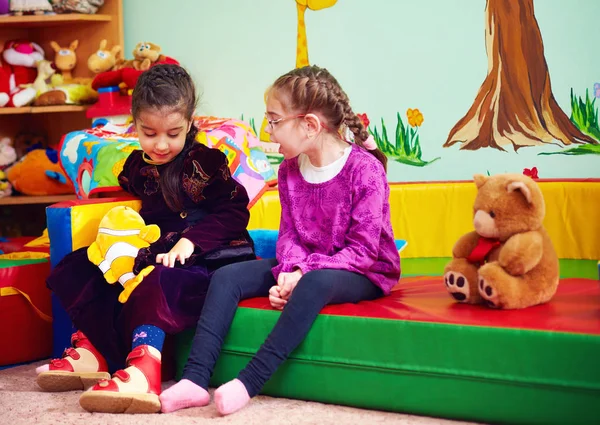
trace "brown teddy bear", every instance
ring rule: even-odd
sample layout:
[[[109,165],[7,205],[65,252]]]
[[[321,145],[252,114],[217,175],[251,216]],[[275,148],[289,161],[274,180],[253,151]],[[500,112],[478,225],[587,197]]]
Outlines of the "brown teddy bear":
[[[463,235],[456,243],[453,249],[453,258],[445,268],[444,280],[448,291],[457,301],[474,304],[483,302],[491,307],[506,309],[524,308],[549,301],[555,293],[559,282],[559,267],[558,258],[551,241],[543,225],[545,210],[544,198],[537,184],[529,177],[518,174],[500,174],[490,177],[475,174],[474,180],[478,190],[474,205],[474,231]]]
[[[147,70],[155,63],[164,61],[167,57],[160,53],[162,48],[156,44],[148,42],[139,42],[134,48],[133,53],[134,59],[126,61],[116,65],[114,69],[127,68],[132,68],[143,71]]]

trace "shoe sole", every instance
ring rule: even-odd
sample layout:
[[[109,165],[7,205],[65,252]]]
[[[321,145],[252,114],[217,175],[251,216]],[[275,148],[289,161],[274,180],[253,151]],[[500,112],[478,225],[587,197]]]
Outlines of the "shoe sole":
[[[121,393],[109,391],[86,391],[80,397],[79,402],[82,408],[89,412],[116,413],[128,413],[132,414],[143,413],[159,413],[161,406],[159,396],[154,394],[140,393]]]
[[[110,379],[111,377],[108,372],[94,372],[82,373],[58,371],[48,371],[40,373],[37,377],[37,384],[42,390],[50,392],[58,392],[78,390],[85,390],[93,386],[102,379]]]

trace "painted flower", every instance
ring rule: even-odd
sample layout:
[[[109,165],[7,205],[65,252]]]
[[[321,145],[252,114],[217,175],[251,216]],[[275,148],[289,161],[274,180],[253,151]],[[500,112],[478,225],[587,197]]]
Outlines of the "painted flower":
[[[362,123],[366,130],[369,127],[370,121],[366,113],[360,114],[361,113],[357,114],[358,118],[360,119]]]
[[[533,167],[530,169],[526,168],[523,170],[523,174],[533,179],[538,179],[538,171],[537,167]]]
[[[423,114],[418,110],[420,109],[410,109],[410,107],[407,111],[407,116],[409,125],[413,127],[420,127],[424,120]]]

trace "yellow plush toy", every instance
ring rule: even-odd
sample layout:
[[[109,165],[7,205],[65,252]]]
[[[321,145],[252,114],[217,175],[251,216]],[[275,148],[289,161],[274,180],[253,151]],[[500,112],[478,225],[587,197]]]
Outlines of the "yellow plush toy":
[[[96,240],[89,247],[87,251],[89,260],[100,268],[109,284],[113,284],[118,281],[124,288],[119,297],[120,303],[125,303],[132,292],[154,268],[154,266],[145,267],[137,276],[133,272],[135,259],[138,254],[139,249],[147,247],[152,243],[158,240],[160,236],[160,228],[155,225],[147,225],[139,214],[131,208],[123,206],[117,206],[108,211],[99,224],[98,234]]]

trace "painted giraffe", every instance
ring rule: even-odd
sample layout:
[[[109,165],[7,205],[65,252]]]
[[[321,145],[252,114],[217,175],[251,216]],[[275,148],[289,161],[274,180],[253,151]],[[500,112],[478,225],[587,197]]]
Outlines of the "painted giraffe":
[[[305,13],[307,8],[314,11],[323,9],[334,6],[337,2],[337,0],[293,0],[296,2],[297,12],[297,39],[296,62],[296,68],[304,67],[309,65],[308,51],[306,31],[305,20]],[[261,141],[270,142],[269,135],[265,130],[267,123],[266,118],[263,118],[259,137]]]

